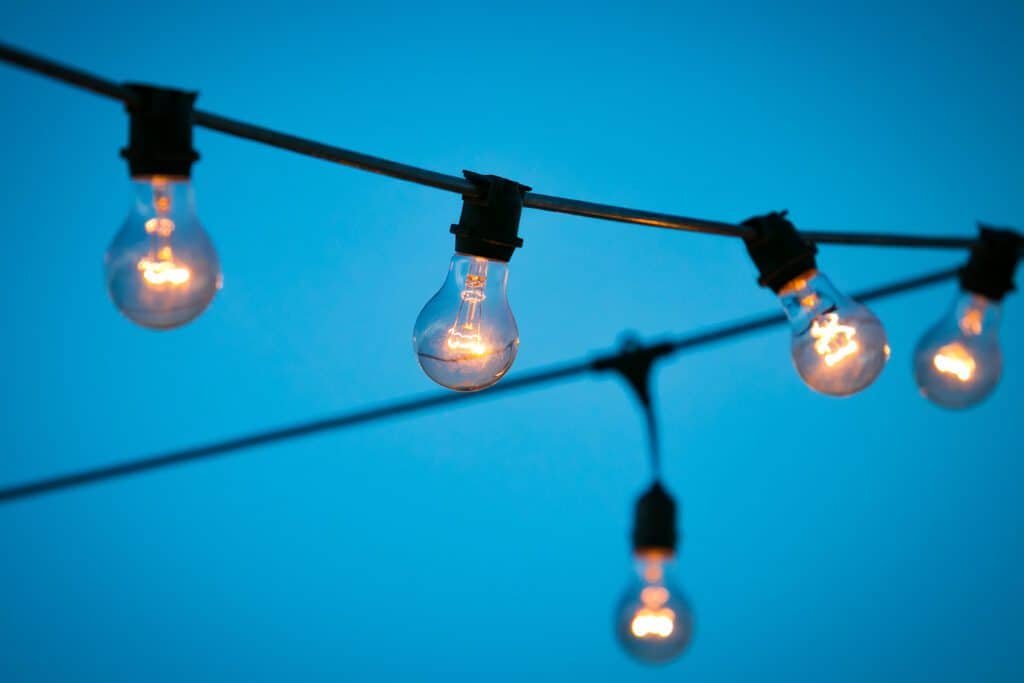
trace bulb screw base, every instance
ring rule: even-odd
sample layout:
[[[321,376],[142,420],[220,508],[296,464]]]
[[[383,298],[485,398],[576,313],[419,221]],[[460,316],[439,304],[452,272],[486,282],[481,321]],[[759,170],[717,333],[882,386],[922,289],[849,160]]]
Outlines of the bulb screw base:
[[[1009,229],[1001,229],[979,224],[979,239],[972,248],[968,262],[960,271],[959,276],[961,287],[964,291],[978,294],[994,301],[1001,301],[1007,294],[1015,289],[1014,276],[1021,250],[1024,246],[1024,238],[1018,233]]]
[[[492,175],[485,175],[463,170],[463,174],[479,191],[479,196],[464,196],[459,223],[451,226],[451,232],[455,235],[457,252],[508,263],[516,248],[523,246],[523,240],[517,236],[524,196],[531,188],[514,181]]]
[[[815,257],[817,249],[813,242],[802,237],[791,222],[786,219],[787,210],[750,218],[741,224],[753,228],[755,232],[753,236],[745,239],[746,248],[760,274],[758,285],[771,288],[776,294],[795,278],[817,267]]]
[[[643,553],[655,551],[671,554],[675,552],[678,541],[676,521],[676,503],[660,482],[656,482],[636,501],[632,542],[634,552]]]
[[[160,176],[189,177],[192,164],[200,158],[192,146],[193,105],[198,93],[130,83],[124,86],[136,94],[135,101],[126,106],[130,121],[129,143],[121,152],[121,156],[127,160],[132,177]]]

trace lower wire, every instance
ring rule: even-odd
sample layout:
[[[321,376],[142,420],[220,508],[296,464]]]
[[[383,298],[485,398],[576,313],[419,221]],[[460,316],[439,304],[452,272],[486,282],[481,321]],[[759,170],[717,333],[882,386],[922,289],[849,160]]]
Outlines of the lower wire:
[[[615,361],[625,350],[558,364],[509,378],[485,391],[477,393],[443,393],[407,398],[383,405],[326,418],[259,432],[175,451],[34,481],[0,489],[0,504],[71,489],[191,462],[212,458],[247,449],[320,433],[353,427],[373,422],[466,402],[489,399],[521,390],[592,373],[601,373],[615,366]],[[648,348],[658,356],[666,356],[759,331],[786,322],[784,314],[769,314],[726,323],[704,331],[689,334],[652,344]],[[947,268],[942,270],[886,284],[854,294],[855,299],[867,301],[917,289],[952,279],[959,272],[959,268]]]

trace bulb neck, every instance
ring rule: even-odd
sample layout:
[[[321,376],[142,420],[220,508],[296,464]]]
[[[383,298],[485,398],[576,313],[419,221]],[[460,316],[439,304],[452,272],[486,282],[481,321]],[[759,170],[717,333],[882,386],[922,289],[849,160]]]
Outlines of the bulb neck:
[[[811,269],[794,278],[779,288],[778,297],[792,328],[798,332],[807,329],[815,317],[831,311],[846,303],[848,299],[832,284],[828,277],[816,269]]]
[[[1000,301],[990,299],[984,296],[970,292],[962,292],[954,301],[952,308],[952,316],[964,337],[973,337],[998,331],[1001,322],[1002,312],[1002,306]]]
[[[195,213],[195,198],[193,186],[189,179],[180,177],[151,176],[132,179],[132,187],[136,212],[144,217],[177,216]]]
[[[463,289],[471,285],[491,287],[497,283],[503,290],[507,287],[508,273],[508,262],[490,259],[456,251],[451,260],[449,276],[454,279],[456,285]]]
[[[652,585],[664,584],[668,579],[667,575],[673,566],[675,559],[674,551],[635,551],[633,558],[633,567],[637,580],[642,583]]]

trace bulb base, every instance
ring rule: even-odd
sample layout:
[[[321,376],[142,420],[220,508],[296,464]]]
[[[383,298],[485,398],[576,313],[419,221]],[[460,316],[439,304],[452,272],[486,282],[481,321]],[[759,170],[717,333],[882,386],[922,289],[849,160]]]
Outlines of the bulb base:
[[[790,282],[797,277],[817,267],[815,257],[817,249],[813,242],[802,237],[798,232],[792,222],[786,219],[787,210],[754,217],[744,221],[742,225],[753,228],[755,232],[753,236],[745,239],[746,248],[760,274],[758,284],[763,287],[769,287],[777,294]]]
[[[961,288],[965,291],[983,296],[993,301],[1000,301],[1010,292],[1015,290],[1014,275],[1024,241],[1021,235],[1013,230],[996,228],[979,224],[979,239],[972,248],[968,262],[959,273]]]
[[[531,188],[511,180],[492,175],[485,175],[463,170],[463,174],[479,191],[479,196],[464,196],[462,212],[458,223],[451,226],[451,231],[455,236],[457,252],[498,261],[509,262],[515,250],[523,245],[523,240],[517,235],[524,196]]]
[[[126,106],[130,121],[129,143],[121,152],[121,156],[128,161],[131,177],[167,176],[188,178],[193,163],[199,159],[199,154],[192,148],[193,105],[198,93],[137,84],[126,84],[127,88],[136,94],[136,101]]]
[[[641,554],[659,553],[671,555],[675,552],[678,541],[676,521],[676,503],[660,482],[656,482],[636,501],[632,539],[634,553]]]

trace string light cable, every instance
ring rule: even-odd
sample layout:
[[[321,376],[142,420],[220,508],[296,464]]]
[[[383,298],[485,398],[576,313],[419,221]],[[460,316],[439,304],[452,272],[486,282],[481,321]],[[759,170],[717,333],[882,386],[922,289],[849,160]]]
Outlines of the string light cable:
[[[191,115],[194,125],[330,162],[458,194],[468,198],[478,198],[482,191],[471,180],[381,158],[259,126],[201,110],[194,110]],[[745,238],[754,235],[751,228],[726,222],[695,218],[542,194],[527,191],[523,197],[522,207],[653,227]],[[0,42],[0,60],[13,65],[124,103],[130,111],[140,105],[140,96],[132,86],[118,83],[28,52]],[[813,242],[852,245],[964,249],[974,245],[975,238],[900,234],[806,231],[802,234]]]

